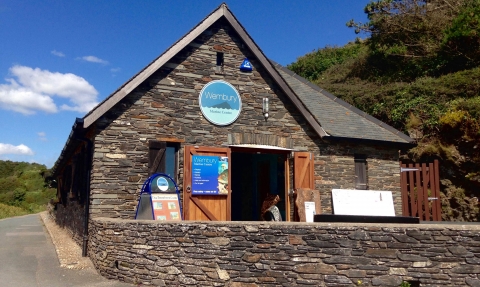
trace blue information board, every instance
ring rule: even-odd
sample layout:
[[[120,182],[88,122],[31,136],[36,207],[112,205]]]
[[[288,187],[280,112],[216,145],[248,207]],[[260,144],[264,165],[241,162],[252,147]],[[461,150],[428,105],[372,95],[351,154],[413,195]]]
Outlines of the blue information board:
[[[228,157],[201,155],[192,155],[192,195],[224,195],[228,194]]]

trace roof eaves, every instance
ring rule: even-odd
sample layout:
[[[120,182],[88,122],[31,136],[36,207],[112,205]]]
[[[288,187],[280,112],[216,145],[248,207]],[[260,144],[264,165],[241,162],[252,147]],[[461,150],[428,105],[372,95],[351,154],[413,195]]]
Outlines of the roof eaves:
[[[408,142],[392,141],[376,140],[374,139],[360,138],[344,137],[338,136],[332,136],[325,138],[326,141],[333,142],[340,142],[344,141],[349,143],[362,144],[368,145],[372,144],[385,146],[396,147],[403,149],[408,149],[414,147],[416,144],[416,142]]]
[[[314,84],[290,70],[275,62],[275,66],[304,84],[308,86],[318,92],[329,98],[333,101],[355,113],[373,123],[381,127],[399,137],[403,140],[407,141],[410,144],[414,144],[415,140],[406,135],[402,132],[379,120],[365,112],[337,97],[320,87]]]
[[[76,148],[81,142],[77,140],[83,135],[79,135],[83,130],[84,120],[80,118],[76,118],[69,135],[67,141],[58,158],[51,169],[53,177],[56,177],[61,169],[63,168],[69,159],[70,155],[73,153]]]

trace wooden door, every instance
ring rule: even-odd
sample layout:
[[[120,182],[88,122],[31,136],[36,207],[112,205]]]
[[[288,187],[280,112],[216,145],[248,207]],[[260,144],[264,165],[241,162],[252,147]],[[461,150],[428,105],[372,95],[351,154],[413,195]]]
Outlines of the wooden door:
[[[314,163],[313,154],[308,152],[295,152],[294,157],[294,191],[301,188],[306,189],[315,189],[314,182]]]
[[[228,192],[226,195],[196,195],[192,194],[192,157],[195,155],[201,155],[227,157],[228,159],[228,183],[231,183],[231,163],[230,148],[201,147],[187,146],[185,148],[184,161],[184,184],[183,197],[184,201],[183,205],[184,219],[187,220],[212,221],[227,221],[231,220],[231,184],[226,185]]]
[[[294,152],[294,197],[295,201],[294,210],[294,221],[300,221],[300,215],[304,209],[304,201],[305,197],[302,194],[306,192],[307,194],[315,189],[314,178],[314,154],[307,152]],[[316,205],[320,205],[320,202],[316,202]]]

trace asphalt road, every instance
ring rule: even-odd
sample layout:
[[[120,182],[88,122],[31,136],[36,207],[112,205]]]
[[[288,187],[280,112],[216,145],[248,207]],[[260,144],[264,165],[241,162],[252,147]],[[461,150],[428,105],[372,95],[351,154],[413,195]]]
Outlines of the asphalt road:
[[[44,227],[38,214],[30,215],[5,219],[0,220],[0,286],[31,287],[61,287],[72,286],[105,287],[109,286],[130,287],[135,285],[123,283],[113,280],[109,280],[101,276],[94,270],[89,269],[85,270],[74,270],[61,268],[54,246],[47,231]]]

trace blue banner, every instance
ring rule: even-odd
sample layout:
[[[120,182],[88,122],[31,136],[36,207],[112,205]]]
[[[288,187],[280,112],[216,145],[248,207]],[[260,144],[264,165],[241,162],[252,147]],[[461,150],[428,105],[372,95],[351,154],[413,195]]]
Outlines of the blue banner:
[[[192,155],[192,195],[223,195],[228,194],[228,157],[214,156]]]

